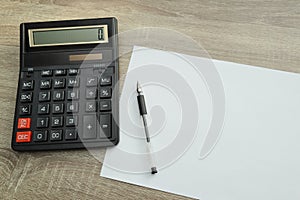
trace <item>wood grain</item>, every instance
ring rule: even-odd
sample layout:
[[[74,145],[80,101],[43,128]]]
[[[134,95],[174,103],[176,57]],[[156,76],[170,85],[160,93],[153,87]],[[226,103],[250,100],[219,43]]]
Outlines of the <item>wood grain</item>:
[[[191,0],[184,1],[118,0],[88,0],[84,1],[78,0],[16,0],[12,1],[0,0],[0,7],[0,108],[0,199],[139,199],[188,199],[183,197],[107,179],[100,177],[99,174],[102,164],[85,150],[24,153],[13,152],[10,147],[11,135],[19,66],[19,24],[23,22],[58,20],[67,19],[92,18],[108,16],[116,16],[119,21],[119,32],[142,27],[158,27],[176,30],[190,37],[207,50],[212,58],[300,73],[300,0],[285,0],[263,1],[259,0],[241,1],[237,0],[215,1],[205,0],[201,1]],[[129,58],[123,57],[121,61],[121,76],[125,75]]]

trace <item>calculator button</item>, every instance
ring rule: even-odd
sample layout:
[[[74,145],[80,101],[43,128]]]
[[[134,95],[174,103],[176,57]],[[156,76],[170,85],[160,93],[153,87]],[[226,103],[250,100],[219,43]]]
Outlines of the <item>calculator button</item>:
[[[66,70],[62,69],[58,69],[54,71],[54,75],[57,76],[61,76],[66,75]]]
[[[76,116],[66,116],[66,126],[77,126],[78,122],[78,117]]]
[[[39,128],[47,128],[48,127],[48,123],[49,119],[48,117],[45,117],[41,118],[37,118],[37,123],[36,127]]]
[[[95,112],[97,108],[96,107],[96,102],[94,101],[90,101],[92,102],[86,102],[86,112]]]
[[[47,131],[34,131],[33,136],[33,141],[36,142],[43,142],[47,141]]]
[[[86,139],[96,138],[96,115],[87,115],[83,116],[83,138]]]
[[[100,98],[110,98],[111,96],[111,88],[104,88],[100,89]]]
[[[70,100],[74,100],[79,99],[79,91],[77,90],[68,90],[67,93],[67,99]]]
[[[57,88],[55,89],[60,88],[64,88],[65,86],[65,79],[54,79],[54,88]]]
[[[63,126],[63,117],[61,116],[59,117],[52,117],[52,119],[51,126],[54,127],[59,127]]]
[[[74,113],[78,112],[78,104],[76,101],[75,103],[73,102],[71,103],[67,103],[67,113]]]
[[[29,129],[30,128],[31,118],[19,118],[18,121],[18,129]]]
[[[31,141],[31,137],[32,133],[31,131],[25,131],[23,132],[16,132],[16,142],[18,143],[29,142]]]
[[[54,91],[53,94],[53,101],[63,101],[64,99],[64,91]]]
[[[22,115],[27,115],[31,114],[31,105],[23,105],[19,107],[19,114]]]
[[[42,102],[46,101],[50,101],[50,91],[46,91],[48,92],[39,92],[39,101]]]
[[[110,76],[104,76],[106,77],[101,77],[100,80],[100,85],[103,86],[107,86],[112,84],[112,77]]]
[[[68,140],[76,140],[78,135],[77,130],[73,129],[66,129],[65,135],[65,139]]]
[[[111,114],[102,114],[104,115],[100,115],[100,137],[107,137],[107,138],[111,137]]]
[[[21,93],[20,96],[20,102],[24,103],[25,102],[31,102],[32,100],[32,94],[33,96],[32,92],[28,92],[26,93]]]
[[[98,81],[97,77],[87,77],[86,86],[97,86],[98,85]]]
[[[55,114],[60,114],[64,112],[64,104],[63,103],[61,104],[53,104],[52,108],[52,112]]]
[[[79,87],[79,81],[80,83],[79,78],[71,77],[72,78],[68,78],[68,82],[67,86],[70,88],[77,87]]]
[[[42,70],[41,72],[41,76],[52,76],[52,70]]]
[[[97,89],[95,88],[87,88],[86,91],[86,98],[89,99],[93,99],[97,98]]]
[[[68,72],[69,75],[78,75],[79,73],[79,69],[69,69]]]
[[[25,80],[27,81],[23,81],[22,84],[22,90],[32,90],[34,87],[34,81],[32,80]]]
[[[62,130],[51,130],[50,133],[50,141],[58,141],[62,140]]]
[[[38,114],[49,114],[49,110],[50,106],[49,104],[38,104]]]
[[[51,87],[51,80],[41,80],[40,83],[40,88],[43,89],[50,89]]]
[[[100,102],[100,111],[110,111],[111,109],[111,101],[109,100],[103,100],[101,101]]]

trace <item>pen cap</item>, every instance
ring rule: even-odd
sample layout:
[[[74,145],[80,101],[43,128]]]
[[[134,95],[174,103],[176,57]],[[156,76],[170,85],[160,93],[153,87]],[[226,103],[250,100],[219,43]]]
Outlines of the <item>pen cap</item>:
[[[143,95],[138,95],[137,98],[139,107],[140,115],[142,115],[147,114],[146,105],[145,104],[145,100]]]

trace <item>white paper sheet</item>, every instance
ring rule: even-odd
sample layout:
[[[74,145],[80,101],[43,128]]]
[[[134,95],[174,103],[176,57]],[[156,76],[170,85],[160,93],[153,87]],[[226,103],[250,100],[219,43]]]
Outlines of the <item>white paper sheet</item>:
[[[140,47],[135,47],[131,59],[123,89],[120,102],[120,142],[118,146],[107,149],[101,176],[147,187],[204,200],[251,200],[255,199],[272,200],[300,200],[300,75],[296,74],[217,60],[211,60]],[[149,128],[157,162],[159,173],[154,175],[150,175],[143,129],[137,106],[135,89],[137,79],[142,83],[148,110]],[[218,78],[215,73],[208,74],[215,67],[223,84],[218,83]]]

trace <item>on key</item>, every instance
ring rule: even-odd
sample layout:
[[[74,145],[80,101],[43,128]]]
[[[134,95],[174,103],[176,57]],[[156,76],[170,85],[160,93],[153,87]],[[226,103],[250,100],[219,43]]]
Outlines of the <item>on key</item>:
[[[26,129],[30,128],[31,120],[31,118],[19,118],[18,121],[18,129]]]

